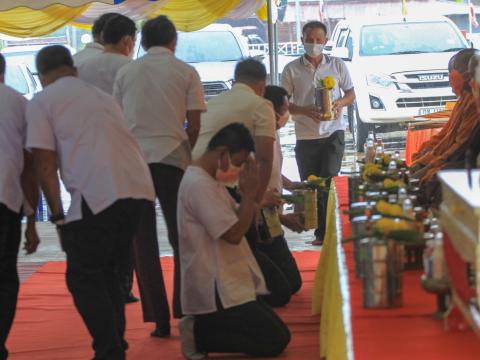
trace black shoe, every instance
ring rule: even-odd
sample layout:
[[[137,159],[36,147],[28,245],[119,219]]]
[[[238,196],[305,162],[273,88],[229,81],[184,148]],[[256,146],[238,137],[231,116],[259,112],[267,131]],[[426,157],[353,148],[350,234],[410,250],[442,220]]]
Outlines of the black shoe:
[[[317,237],[315,240],[307,242],[307,243],[312,245],[315,246],[322,246],[323,244],[323,239]]]
[[[169,337],[170,335],[170,325],[166,325],[168,326],[158,326],[152,331],[150,335],[153,337],[164,338]]]
[[[129,293],[126,298],[125,301],[126,305],[127,304],[135,303],[139,301],[139,297],[138,299],[137,297],[132,294],[134,293]]]

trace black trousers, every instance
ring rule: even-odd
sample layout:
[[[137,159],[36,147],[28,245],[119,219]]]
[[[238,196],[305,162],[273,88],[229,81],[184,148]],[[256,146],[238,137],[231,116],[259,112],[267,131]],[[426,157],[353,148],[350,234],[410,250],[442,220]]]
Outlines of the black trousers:
[[[133,242],[133,249],[134,265],[137,277],[142,303],[143,318],[145,322],[155,322],[158,327],[164,329],[169,327],[170,319],[170,312],[168,302],[160,260],[160,254],[156,226],[156,215],[155,204],[151,203],[144,207],[137,233]],[[128,278],[133,279],[133,271]],[[127,291],[131,292],[131,285]]]
[[[129,347],[124,338],[125,326],[124,300],[125,296],[121,282],[121,272],[127,265],[131,251],[131,244],[139,223],[140,215],[144,206],[148,206],[151,202],[144,200],[125,199],[118,201],[100,213],[94,215],[84,200],[82,204],[82,220],[69,223],[60,229],[63,247],[67,256],[67,271],[66,278],[68,288],[72,295],[76,307],[84,321],[93,340],[93,348],[95,352],[95,360],[105,359],[118,360],[125,359],[125,350]]]
[[[0,203],[0,360],[5,360],[9,356],[5,344],[8,336],[15,316],[19,286],[19,281],[17,269],[17,260],[20,242],[21,242],[21,215],[10,210],[5,205]]]
[[[285,306],[290,300],[293,293],[293,289],[288,278],[280,267],[265,253],[261,249],[259,245],[260,236],[254,219],[249,229],[245,235],[246,239],[255,258],[261,270],[265,280],[266,285],[270,293],[271,294],[259,297],[270,306],[275,307]],[[239,203],[241,200],[240,196],[235,189],[227,188],[232,197]]]
[[[345,147],[344,130],[335,131],[330,137],[324,139],[306,140],[297,140],[295,150],[297,164],[301,180],[306,180],[309,175],[314,175],[329,178],[336,176],[340,171]],[[318,227],[315,232],[316,237],[322,239],[325,235],[327,203],[328,199],[328,192],[318,192]],[[329,180],[327,189],[331,185]]]
[[[279,355],[287,346],[291,338],[290,330],[269,306],[259,301],[254,301],[227,309],[223,309],[219,303],[219,311],[209,314],[195,316],[194,330],[197,349],[202,352],[213,353],[242,353],[252,357],[273,357]]]
[[[168,239],[170,244],[173,249],[174,257],[174,273],[173,310],[173,314],[175,318],[182,318],[180,298],[180,267],[177,222],[177,202],[180,183],[183,177],[184,171],[176,167],[159,163],[149,165],[155,189],[156,195],[160,203],[167,227],[168,233]],[[156,226],[150,230],[156,232]]]
[[[273,242],[269,244],[262,243],[258,244],[258,249],[270,259],[282,272],[289,282],[292,294],[298,293],[302,285],[302,278],[295,259],[292,254],[289,248],[286,240],[284,236],[280,236],[273,239]]]

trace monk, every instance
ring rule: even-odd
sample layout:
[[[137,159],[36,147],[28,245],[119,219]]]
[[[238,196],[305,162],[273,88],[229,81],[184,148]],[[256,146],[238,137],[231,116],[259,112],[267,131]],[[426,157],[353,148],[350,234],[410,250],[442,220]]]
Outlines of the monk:
[[[474,100],[469,82],[471,77],[468,68],[469,60],[478,52],[474,49],[464,49],[451,58],[449,65],[450,77],[450,83],[454,92],[460,97],[452,112],[450,119],[441,132],[431,138],[431,140],[425,143],[421,148],[413,157],[414,161],[411,167],[415,170],[414,177],[420,179],[422,184],[428,182],[450,159],[459,150],[468,142],[478,122],[478,117],[476,105]]]

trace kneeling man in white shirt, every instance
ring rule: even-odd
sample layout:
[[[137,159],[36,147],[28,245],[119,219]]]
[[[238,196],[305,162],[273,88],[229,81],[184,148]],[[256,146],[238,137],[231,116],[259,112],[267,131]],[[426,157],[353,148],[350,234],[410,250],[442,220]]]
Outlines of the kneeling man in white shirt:
[[[182,352],[187,359],[202,359],[206,353],[242,353],[255,357],[270,357],[278,355],[285,349],[290,340],[290,331],[270,307],[257,301],[257,295],[263,295],[268,293],[262,273],[245,238],[256,210],[255,200],[259,185],[257,165],[251,154],[255,148],[252,136],[243,124],[233,123],[220,130],[209,142],[206,152],[186,171],[179,188],[178,211],[179,247],[181,266],[181,296],[182,312],[187,315],[180,322]],[[241,204],[237,205],[224,186],[216,180],[217,174],[230,168],[244,166],[239,176],[239,185],[242,196]]]
[[[124,339],[125,326],[124,297],[119,275],[131,255],[132,240],[139,224],[140,215],[149,207],[154,207],[154,189],[149,170],[141,150],[128,128],[120,107],[112,97],[79,79],[70,54],[66,48],[58,45],[44,48],[38,54],[36,62],[44,90],[29,103],[26,110],[27,132],[26,147],[32,150],[37,176],[52,213],[50,220],[58,227],[62,246],[67,256],[67,285],[73,297],[75,305],[93,338],[94,359],[123,360],[128,345]],[[66,216],[63,211],[57,170],[73,200]]]

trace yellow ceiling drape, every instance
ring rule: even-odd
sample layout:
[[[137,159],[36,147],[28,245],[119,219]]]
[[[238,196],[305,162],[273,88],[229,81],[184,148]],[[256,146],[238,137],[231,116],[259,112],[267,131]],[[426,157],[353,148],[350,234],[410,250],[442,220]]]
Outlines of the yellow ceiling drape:
[[[151,18],[161,14],[169,16],[174,22],[179,31],[196,31],[226,16],[235,18],[236,12],[240,12],[243,18],[249,9],[252,13],[258,10],[258,15],[262,20],[266,20],[266,8],[264,0],[161,0],[153,2],[146,0],[127,0],[119,5],[110,5],[113,12],[117,6],[121,12],[122,5],[126,10],[128,15],[142,18],[147,16]],[[37,10],[25,7],[20,7],[0,12],[0,33],[16,37],[34,37],[46,35],[70,23],[82,27],[89,26],[85,21],[85,16],[81,16],[90,7],[95,10],[104,4],[89,4],[76,7],[72,7],[56,4]],[[79,24],[76,20],[81,20]],[[141,9],[142,11],[135,11]]]
[[[89,8],[90,5],[86,5],[75,8],[68,7],[63,5],[52,5],[41,10],[33,10],[28,8],[22,7],[0,12],[0,32],[11,36],[20,37],[34,37],[46,35],[60,28],[76,18]]]
[[[241,0],[220,1],[218,0],[184,0],[178,1],[172,0],[159,10],[151,14],[150,17],[154,17],[160,15],[167,15],[175,24],[178,30],[183,31],[193,31],[198,30],[214,22],[239,5]]]
[[[265,3],[257,12],[257,17],[261,20],[265,22],[268,20],[268,10],[267,3]]]

